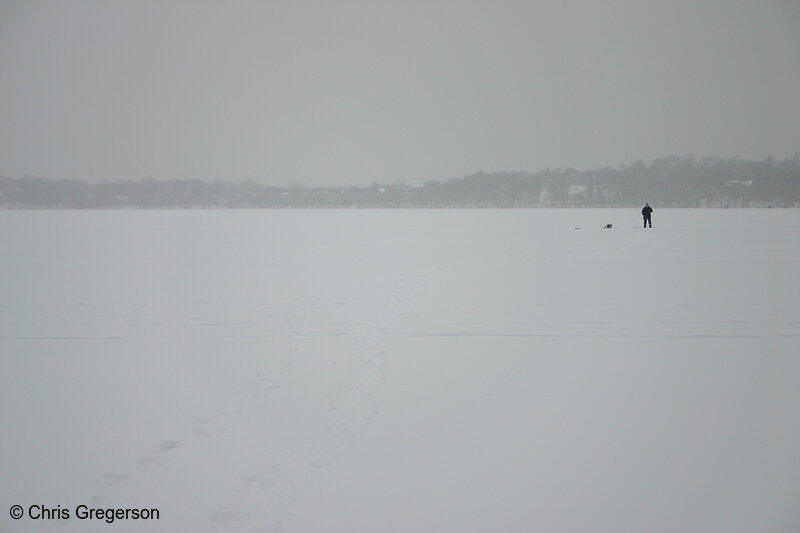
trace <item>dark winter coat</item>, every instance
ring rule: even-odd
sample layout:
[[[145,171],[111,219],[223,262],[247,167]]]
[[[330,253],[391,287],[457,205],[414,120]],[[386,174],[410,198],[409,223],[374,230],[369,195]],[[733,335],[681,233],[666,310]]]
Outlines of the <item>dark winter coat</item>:
[[[645,218],[650,218],[650,216],[653,210],[650,206],[645,206],[642,210],[642,216]]]

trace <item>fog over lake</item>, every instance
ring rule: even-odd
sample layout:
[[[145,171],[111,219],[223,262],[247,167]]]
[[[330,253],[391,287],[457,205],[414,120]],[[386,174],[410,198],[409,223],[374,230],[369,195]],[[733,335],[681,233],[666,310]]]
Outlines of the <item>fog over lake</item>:
[[[755,159],[793,157],[800,138],[800,5],[797,1],[645,0],[488,0],[387,2],[291,0],[219,2],[212,0],[96,0],[52,1],[4,0],[0,5],[0,175],[100,181],[147,178],[252,181],[268,185],[346,186],[447,179],[480,172],[569,168],[585,170],[671,155]]]

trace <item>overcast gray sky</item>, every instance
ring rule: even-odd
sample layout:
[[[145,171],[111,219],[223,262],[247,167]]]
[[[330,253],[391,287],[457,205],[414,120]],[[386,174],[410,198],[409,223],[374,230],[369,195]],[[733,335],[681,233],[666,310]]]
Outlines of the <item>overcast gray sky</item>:
[[[78,0],[74,1],[0,0],[0,174],[97,180],[145,177],[254,180],[270,184],[338,185],[451,178],[482,170],[602,167],[674,154],[718,155],[760,159],[770,154],[785,158],[800,150],[800,2],[672,0],[536,1],[251,1]]]

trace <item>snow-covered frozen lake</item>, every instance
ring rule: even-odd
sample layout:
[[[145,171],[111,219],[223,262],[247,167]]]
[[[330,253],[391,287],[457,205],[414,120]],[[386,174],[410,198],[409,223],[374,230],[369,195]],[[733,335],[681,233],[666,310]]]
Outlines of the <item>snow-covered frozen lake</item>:
[[[655,208],[653,229],[642,229],[638,210],[156,211],[0,211],[0,490],[2,531],[391,532],[798,532],[800,523],[800,210],[680,210]],[[78,504],[101,508],[158,508],[159,522],[78,520],[73,511]],[[69,508],[70,520],[11,520],[8,510],[13,504]]]

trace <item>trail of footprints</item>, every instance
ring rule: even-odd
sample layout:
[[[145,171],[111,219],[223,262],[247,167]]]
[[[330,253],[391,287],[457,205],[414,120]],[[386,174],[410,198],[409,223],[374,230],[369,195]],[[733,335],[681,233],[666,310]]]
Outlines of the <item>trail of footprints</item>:
[[[377,412],[371,400],[370,394],[382,377],[386,364],[385,352],[381,341],[382,333],[375,324],[376,315],[371,315],[370,319],[373,325],[367,326],[367,321],[351,324],[352,331],[348,336],[356,363],[347,385],[336,390],[331,390],[326,393],[327,414],[319,423],[314,439],[296,446],[280,457],[271,457],[263,467],[242,480],[242,485],[226,505],[211,516],[212,520],[233,528],[242,524],[260,531],[278,531],[291,505],[319,472],[350,447]]]
[[[234,418],[238,415],[249,402],[266,399],[281,388],[295,363],[294,333],[289,331],[285,337],[285,344],[281,352],[281,359],[274,374],[268,377],[261,373],[256,374],[260,382],[258,387],[234,400],[221,403],[205,414],[194,417],[190,425],[191,429],[178,438],[158,441],[147,447],[140,456],[135,458],[127,471],[105,473],[96,481],[97,493],[88,500],[95,505],[105,505],[120,504],[133,501],[136,497],[139,486],[156,474],[162,468],[171,464],[174,455],[183,447],[191,445],[194,440],[204,440],[223,435]],[[291,327],[293,315],[293,307],[289,305],[282,324]]]
[[[385,352],[382,344],[383,332],[379,326],[385,305],[375,312],[369,314],[362,309],[358,320],[349,322],[348,341],[355,356],[355,363],[346,386],[326,392],[327,413],[319,422],[315,436],[310,442],[299,443],[281,456],[275,456],[265,449],[264,465],[242,479],[240,486],[220,507],[208,515],[209,520],[230,530],[277,531],[292,503],[320,471],[330,464],[333,459],[349,447],[377,413],[370,394],[382,377],[386,366]],[[95,505],[125,505],[147,495],[136,493],[177,458],[183,448],[192,446],[199,442],[223,435],[243,409],[255,402],[269,401],[270,396],[282,388],[294,368],[309,358],[310,354],[295,350],[295,339],[298,334],[294,317],[294,306],[289,306],[283,320],[286,330],[285,343],[277,371],[268,376],[259,374],[259,386],[229,403],[220,404],[209,412],[196,417],[181,437],[162,440],[154,443],[134,460],[127,471],[105,473],[97,481],[97,492],[89,501]]]

